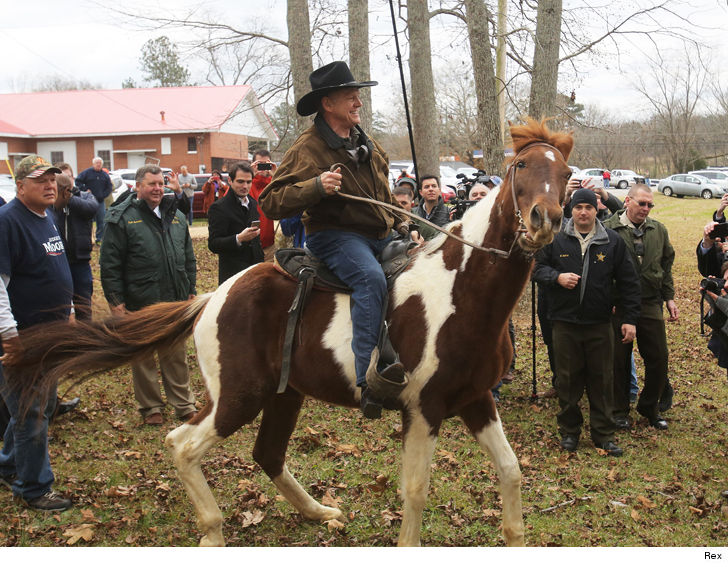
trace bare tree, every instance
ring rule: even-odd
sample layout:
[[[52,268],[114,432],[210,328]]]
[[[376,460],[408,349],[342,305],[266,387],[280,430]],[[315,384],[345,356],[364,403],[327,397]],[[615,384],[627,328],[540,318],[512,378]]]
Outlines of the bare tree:
[[[418,164],[418,177],[423,174],[431,174],[438,175],[439,167],[437,120],[431,55],[430,28],[429,24],[430,14],[426,0],[415,0],[408,3],[407,10],[407,18],[410,42],[409,68],[412,93],[412,115],[415,150]]]
[[[288,43],[291,65],[291,69],[294,97],[296,102],[310,90],[309,76],[313,70],[311,50],[311,41],[308,6],[307,0],[288,0],[287,7],[287,19],[289,39]],[[311,125],[310,118],[297,116],[296,132],[300,134]]]
[[[33,91],[37,92],[60,91],[89,90],[96,90],[101,88],[99,84],[94,84],[86,80],[79,80],[66,78],[60,75],[48,76],[38,80],[32,88]]]
[[[653,109],[657,129],[654,134],[656,140],[664,145],[674,169],[678,171],[684,171],[690,168],[697,157],[698,138],[696,129],[699,107],[709,77],[706,65],[699,50],[691,50],[686,47],[683,52],[680,63],[668,65],[661,51],[657,51],[648,82],[641,76],[636,87]]]
[[[498,93],[490,41],[490,36],[488,26],[489,14],[484,0],[465,0],[468,32],[474,76],[477,105],[477,133],[475,137],[478,145],[483,151],[483,168],[489,172],[502,174],[503,164],[503,145],[498,102]]]
[[[370,81],[369,34],[368,0],[348,0],[349,57],[350,67],[353,75],[359,81]],[[360,91],[360,97],[364,106],[360,109],[361,125],[365,132],[371,132],[372,116],[372,109],[371,90],[365,88]]]
[[[555,101],[557,90],[562,4],[562,0],[541,0],[538,2],[536,31],[534,45],[534,51],[529,104],[529,115],[537,119],[552,116],[555,110]]]

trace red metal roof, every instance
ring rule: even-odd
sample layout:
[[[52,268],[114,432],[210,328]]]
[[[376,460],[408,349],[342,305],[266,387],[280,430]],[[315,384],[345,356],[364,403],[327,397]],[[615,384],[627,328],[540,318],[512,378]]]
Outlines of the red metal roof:
[[[48,137],[111,134],[217,130],[231,115],[251,89],[248,85],[236,86],[215,86],[155,88],[0,94],[0,134],[10,134]]]

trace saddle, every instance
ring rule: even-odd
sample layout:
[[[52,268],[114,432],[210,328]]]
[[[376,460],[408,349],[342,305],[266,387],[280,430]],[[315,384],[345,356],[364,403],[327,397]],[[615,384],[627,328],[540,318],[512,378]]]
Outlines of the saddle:
[[[297,282],[297,289],[290,307],[284,341],[281,372],[277,393],[283,393],[287,386],[289,375],[295,332],[312,289],[328,292],[352,294],[352,290],[307,249],[287,248],[278,250],[274,256],[274,267],[285,276]],[[386,278],[388,290],[391,290],[395,280],[409,264],[412,258],[406,253],[418,244],[410,240],[394,240],[386,246],[378,258]],[[376,349],[375,358],[392,359],[392,363],[399,363],[398,358],[389,340],[386,323],[384,315],[379,343]],[[387,301],[384,302],[384,314],[386,317]]]

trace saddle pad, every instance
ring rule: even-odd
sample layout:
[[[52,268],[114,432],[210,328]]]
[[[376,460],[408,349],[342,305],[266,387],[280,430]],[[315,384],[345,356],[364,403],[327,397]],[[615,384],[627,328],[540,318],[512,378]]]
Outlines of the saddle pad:
[[[299,273],[303,267],[315,270],[314,287],[319,290],[351,294],[352,290],[347,286],[325,266],[323,262],[307,253],[304,249],[296,248],[284,248],[276,251],[274,257],[274,264],[278,270],[297,282]]]
[[[343,282],[320,260],[305,250],[297,248],[284,248],[275,252],[274,259],[276,268],[284,274],[297,281],[300,270],[305,267],[311,269],[315,272],[314,287],[319,290],[351,294],[352,290]],[[386,247],[379,258],[387,282],[387,286],[390,291],[394,282],[399,274],[403,272],[412,259],[407,253],[416,244],[411,241],[394,240]]]

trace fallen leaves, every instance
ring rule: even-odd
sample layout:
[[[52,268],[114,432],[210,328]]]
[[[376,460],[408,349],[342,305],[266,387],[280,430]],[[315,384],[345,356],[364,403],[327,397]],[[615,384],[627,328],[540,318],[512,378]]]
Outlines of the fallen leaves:
[[[243,511],[241,515],[242,517],[242,522],[241,527],[246,528],[252,525],[256,525],[260,523],[265,517],[265,513],[261,510],[256,509],[252,511]]]
[[[66,529],[63,533],[63,536],[70,538],[66,541],[66,545],[75,545],[80,539],[86,542],[90,542],[94,536],[93,524],[82,524],[76,527]]]

